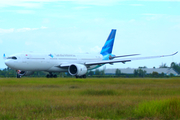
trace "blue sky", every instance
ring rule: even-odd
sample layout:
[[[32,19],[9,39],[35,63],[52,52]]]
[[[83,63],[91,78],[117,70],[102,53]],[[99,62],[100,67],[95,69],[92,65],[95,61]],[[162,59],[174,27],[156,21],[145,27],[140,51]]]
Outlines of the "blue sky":
[[[94,53],[99,53],[111,29],[117,29],[116,37],[114,46],[113,53],[117,55],[132,54],[138,53],[142,56],[169,54],[179,51],[180,52],[180,0],[107,0],[35,0],[0,0],[0,53],[2,57],[5,52],[7,56],[15,53],[28,52],[64,53],[87,53],[85,52]],[[112,67],[118,67],[125,68],[129,67],[134,68],[141,66],[146,66],[150,68],[157,67],[163,63],[165,63],[169,66],[171,62],[180,62],[180,53],[172,57],[148,60],[132,61],[131,63],[121,64],[116,64]],[[0,68],[6,67],[1,56],[0,61]]]

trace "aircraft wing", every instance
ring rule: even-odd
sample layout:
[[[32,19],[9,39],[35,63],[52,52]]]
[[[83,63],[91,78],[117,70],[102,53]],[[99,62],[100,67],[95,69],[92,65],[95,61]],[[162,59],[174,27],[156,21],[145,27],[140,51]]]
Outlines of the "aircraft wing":
[[[147,59],[158,58],[172,56],[178,53],[177,51],[176,53],[168,55],[153,56],[144,57],[140,57],[125,59],[118,59],[114,60],[116,59],[110,60],[104,60],[91,62],[80,63],[83,64],[87,66],[96,65],[107,64],[111,64],[121,62],[122,63],[131,62],[133,60],[138,60]],[[59,67],[63,68],[64,67],[68,67],[74,63],[63,63],[58,66]],[[76,64],[75,62],[74,64]]]
[[[175,53],[168,55],[153,56],[143,57],[131,58],[127,59],[123,59],[109,60],[105,60],[94,62],[85,62],[85,65],[89,66],[92,65],[105,64],[109,64],[121,62],[124,63],[129,62],[133,60],[138,60],[147,59],[158,58],[172,56],[178,53],[177,51],[176,53]]]

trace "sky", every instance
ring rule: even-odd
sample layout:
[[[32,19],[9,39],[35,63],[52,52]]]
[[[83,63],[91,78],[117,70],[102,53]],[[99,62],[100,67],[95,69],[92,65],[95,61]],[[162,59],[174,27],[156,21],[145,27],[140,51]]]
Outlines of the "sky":
[[[141,54],[139,57],[162,55],[171,54],[177,51],[180,51],[180,0],[0,0],[0,56],[0,68],[5,68],[6,66],[4,63],[3,56],[4,52],[8,56],[15,53],[28,53],[26,52],[40,53],[99,53],[107,38],[112,28],[113,29],[117,29],[115,41],[114,43],[113,54],[117,55],[136,54]],[[112,66],[108,65],[105,67],[136,68],[140,66],[145,66],[149,68],[155,67],[158,68],[161,64],[165,64],[169,66],[173,62],[180,63],[180,53],[172,57],[133,61],[125,64],[119,63]]]

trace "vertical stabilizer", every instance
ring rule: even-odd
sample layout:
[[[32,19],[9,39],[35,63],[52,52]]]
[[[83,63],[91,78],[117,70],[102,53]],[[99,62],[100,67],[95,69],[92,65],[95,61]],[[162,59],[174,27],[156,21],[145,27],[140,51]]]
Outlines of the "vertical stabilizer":
[[[112,29],[110,34],[109,34],[108,38],[105,43],[103,47],[102,48],[101,52],[99,53],[102,54],[104,56],[105,55],[113,53],[112,52],[114,41],[116,33],[116,29]]]

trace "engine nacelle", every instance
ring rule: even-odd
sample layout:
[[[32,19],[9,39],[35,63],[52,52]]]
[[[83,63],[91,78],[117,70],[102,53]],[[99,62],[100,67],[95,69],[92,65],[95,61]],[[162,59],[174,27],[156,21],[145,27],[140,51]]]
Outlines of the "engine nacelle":
[[[70,74],[70,75],[77,76],[81,76],[86,74],[87,72],[87,67],[85,65],[77,64],[73,64],[69,66],[68,71]]]
[[[17,70],[17,74],[21,76],[28,76],[33,74],[35,72],[33,71],[25,71]]]

